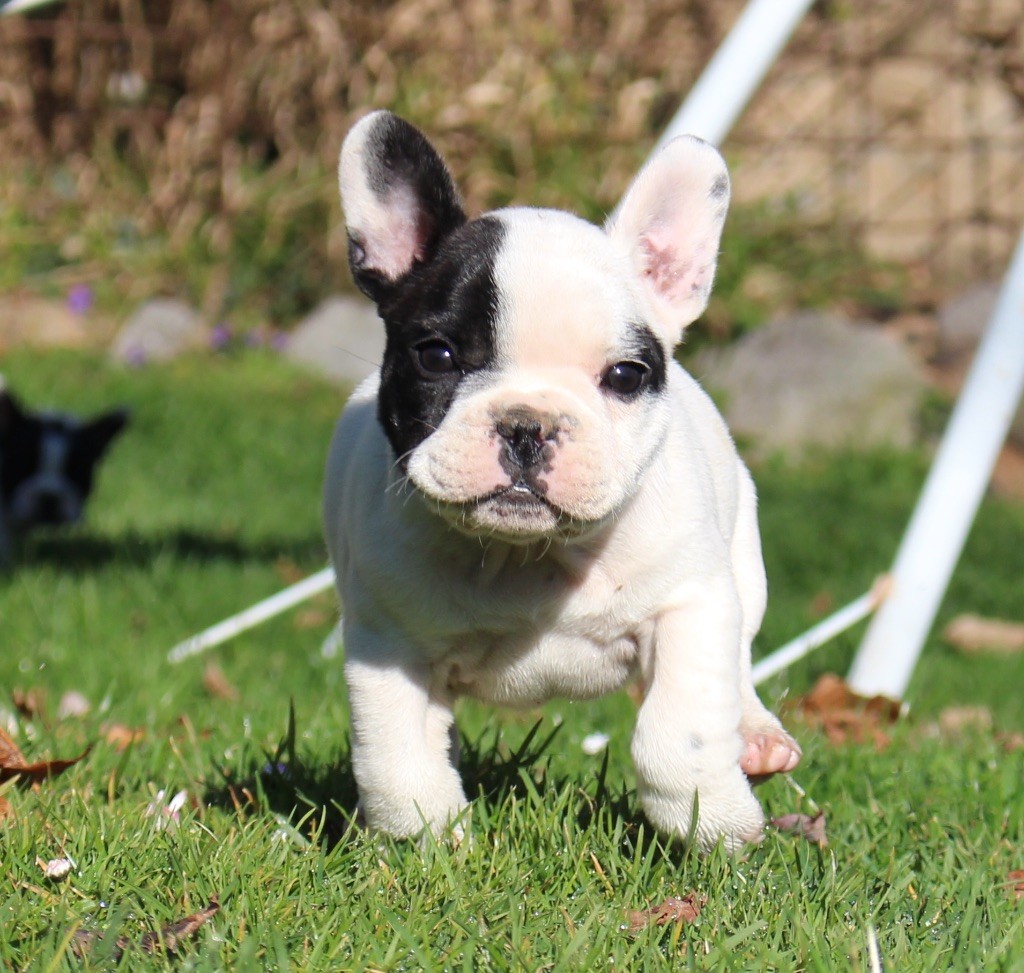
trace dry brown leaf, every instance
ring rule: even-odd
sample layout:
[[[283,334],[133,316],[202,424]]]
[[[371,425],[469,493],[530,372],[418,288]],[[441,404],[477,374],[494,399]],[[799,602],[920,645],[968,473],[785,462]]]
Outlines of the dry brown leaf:
[[[39,761],[31,764],[13,765],[6,765],[0,764],[0,782],[16,777],[25,782],[40,782],[58,776],[70,767],[78,763],[90,753],[92,747],[87,747],[83,752],[74,758],[58,760],[49,760]]]
[[[1007,885],[1017,901],[1024,899],[1024,870],[1013,870],[1008,873],[1007,878]]]
[[[322,627],[330,624],[332,620],[336,620],[334,613],[323,609],[313,607],[299,611],[295,615],[293,624],[296,629],[301,630],[305,630]]]
[[[965,653],[1019,654],[1024,651],[1024,623],[986,618],[980,616],[965,614],[957,617],[950,622],[943,631],[943,638],[954,647]]]
[[[237,689],[228,679],[217,663],[213,661],[208,661],[203,672],[202,683],[206,692],[213,697],[230,701],[237,701],[240,697]]]
[[[7,766],[24,765],[25,761],[23,756],[20,750],[5,730],[0,726],[0,767]]]
[[[0,796],[0,823],[9,818],[13,818],[13,809],[6,797]]]
[[[102,730],[105,741],[115,747],[118,752],[122,752],[133,744],[143,739],[147,732],[141,728],[131,728],[119,723],[105,725]]]
[[[158,932],[148,932],[140,940],[137,947],[150,954],[164,952],[176,956],[180,946],[214,915],[219,911],[220,905],[216,897],[199,912],[167,925]],[[104,937],[102,932],[86,930],[77,930],[71,939],[70,947],[74,955],[79,958],[85,958],[90,952],[97,941],[102,941]],[[135,944],[124,934],[116,939],[112,955],[115,961],[119,961],[125,952],[133,948]]]
[[[980,731],[992,731],[994,721],[992,713],[986,706],[952,706],[944,709],[938,716],[938,726],[941,734],[948,736],[958,736],[967,732]]]
[[[780,816],[772,819],[770,823],[781,832],[802,837],[822,848],[827,847],[828,843],[825,827],[825,817],[823,811],[813,816],[797,813]]]
[[[84,758],[90,752],[91,746],[74,758],[62,760],[46,760],[29,764],[8,734],[0,727],[0,782],[16,777],[25,782],[38,782],[58,775]]]
[[[810,725],[820,727],[832,743],[839,744],[850,742],[860,743],[871,742],[880,750],[889,744],[889,737],[881,727],[895,723],[902,714],[902,703],[884,696],[864,697],[856,693],[836,674],[823,674],[808,694],[795,702],[796,709]]]
[[[629,932],[636,933],[650,925],[665,925],[672,922],[691,923],[696,920],[706,902],[706,897],[692,891],[683,897],[668,897],[658,905],[641,910],[630,911],[627,916]]]
[[[1024,734],[1016,732],[997,734],[997,738],[1006,753],[1011,753],[1024,750]]]
[[[24,719],[31,720],[39,718],[45,722],[45,691],[39,688],[25,690],[18,688],[11,691],[12,702],[19,713]]]

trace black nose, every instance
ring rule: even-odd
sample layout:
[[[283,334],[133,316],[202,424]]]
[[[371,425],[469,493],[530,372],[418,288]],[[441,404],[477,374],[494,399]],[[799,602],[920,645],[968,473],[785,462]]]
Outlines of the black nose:
[[[544,462],[546,440],[542,423],[534,417],[513,413],[498,422],[496,428],[499,435],[504,441],[503,457],[512,468],[506,467],[506,471],[515,478],[519,474],[532,472]]]

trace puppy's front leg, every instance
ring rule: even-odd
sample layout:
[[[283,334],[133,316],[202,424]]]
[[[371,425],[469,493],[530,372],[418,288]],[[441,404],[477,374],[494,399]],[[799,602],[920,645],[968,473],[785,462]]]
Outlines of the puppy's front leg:
[[[649,656],[644,661],[644,678],[648,689],[638,717],[631,749],[638,777],[638,790],[646,815],[661,831],[688,836],[697,802],[696,839],[702,849],[710,849],[721,837],[731,851],[759,838],[765,817],[739,765],[741,751],[740,638],[741,615],[737,598],[731,586],[723,583],[711,589],[695,589],[657,620]]]
[[[451,700],[431,693],[429,668],[422,662],[410,661],[411,651],[402,651],[393,644],[381,645],[379,636],[347,626],[345,636],[346,668],[351,714],[353,768],[366,821],[370,827],[401,838],[417,835],[426,827],[436,834],[441,833],[467,805],[460,778],[450,759],[450,733],[453,723]]]

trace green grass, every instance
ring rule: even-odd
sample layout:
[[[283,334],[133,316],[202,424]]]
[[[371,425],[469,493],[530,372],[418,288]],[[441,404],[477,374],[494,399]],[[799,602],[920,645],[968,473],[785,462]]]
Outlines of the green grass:
[[[868,970],[868,929],[874,929],[887,970],[1024,970],[1022,907],[1001,883],[1024,864],[1024,752],[1005,752],[994,731],[938,736],[928,726],[949,705],[986,705],[999,732],[1024,731],[1023,659],[962,659],[933,637],[911,686],[912,713],[882,753],[865,746],[834,747],[813,730],[795,725],[807,756],[795,775],[808,800],[777,779],[759,790],[771,816],[818,805],[827,813],[828,849],[774,834],[741,862],[717,853],[703,860],[652,835],[637,804],[627,755],[633,704],[622,694],[589,704],[556,703],[526,714],[463,705],[464,775],[474,803],[468,841],[455,849],[369,839],[349,825],[354,802],[341,663],[319,652],[335,610],[326,596],[213,652],[239,699],[212,696],[203,686],[203,659],[169,667],[165,654],[172,644],[323,564],[317,503],[322,460],[342,395],[266,355],[197,358],[166,367],[127,371],[87,355],[8,355],[3,366],[8,382],[30,400],[87,411],[123,401],[134,409],[134,423],[104,466],[86,528],[30,543],[19,571],[0,580],[0,689],[45,690],[48,718],[16,719],[5,692],[0,703],[29,759],[92,752],[63,776],[33,789],[0,785],[15,814],[0,825],[0,969],[111,969],[112,941],[121,933],[135,941],[219,897],[223,909],[188,942],[181,960],[134,951],[121,968],[212,970]],[[889,562],[927,466],[923,456],[875,455],[757,468],[772,603],[758,647],[764,652],[807,627],[829,602],[837,606],[860,594]],[[986,502],[942,611],[1020,617],[1019,579],[1024,575],[1024,511],[1006,503]],[[845,671],[860,633],[855,631],[770,683],[767,701],[802,691],[824,670]],[[695,923],[628,931],[627,913],[694,890],[708,899]],[[190,795],[177,826],[159,829],[146,810],[160,789]],[[59,885],[44,878],[35,860],[71,855],[78,868]],[[56,720],[57,702],[70,689],[93,703],[85,717]],[[77,929],[106,931],[84,961],[70,958],[68,942]],[[585,757],[579,741],[595,729],[611,734],[605,755]],[[116,723],[144,733],[123,753],[105,739]],[[294,704],[295,737],[288,741],[289,705]]]

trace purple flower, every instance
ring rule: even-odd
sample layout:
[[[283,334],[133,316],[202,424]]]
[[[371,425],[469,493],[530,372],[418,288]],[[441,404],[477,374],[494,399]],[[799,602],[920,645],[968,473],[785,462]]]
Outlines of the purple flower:
[[[93,304],[93,292],[89,285],[83,283],[73,285],[68,292],[67,301],[67,305],[70,311],[75,314],[82,315],[86,314],[91,308]]]
[[[287,332],[277,329],[272,332],[270,339],[270,345],[276,352],[283,352],[287,347],[289,339]]]
[[[222,351],[233,341],[233,334],[229,325],[222,322],[212,329],[210,337],[210,345],[216,351]]]
[[[124,358],[127,364],[133,367],[142,367],[146,365],[148,356],[144,348],[138,345],[132,345],[125,351]]]

